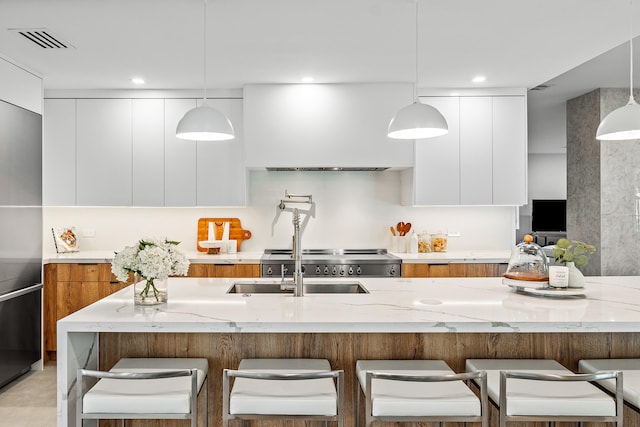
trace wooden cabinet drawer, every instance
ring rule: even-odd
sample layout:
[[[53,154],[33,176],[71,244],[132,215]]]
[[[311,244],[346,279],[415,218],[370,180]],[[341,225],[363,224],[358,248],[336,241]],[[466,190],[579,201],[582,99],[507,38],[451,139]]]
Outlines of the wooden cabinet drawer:
[[[496,263],[454,263],[450,264],[403,264],[402,269],[402,276],[410,278],[413,277],[417,278],[422,277],[500,277],[506,270],[508,264]]]
[[[111,264],[57,264],[57,281],[92,282],[107,282],[116,281],[111,272]]]

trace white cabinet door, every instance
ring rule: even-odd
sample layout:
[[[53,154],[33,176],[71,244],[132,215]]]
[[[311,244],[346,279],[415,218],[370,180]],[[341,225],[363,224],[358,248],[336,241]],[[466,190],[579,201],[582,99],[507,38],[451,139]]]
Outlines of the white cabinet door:
[[[131,131],[132,105],[131,99],[77,99],[77,204],[83,206],[129,206],[132,202],[132,135]]]
[[[42,79],[7,60],[0,57],[0,99],[39,114],[42,114],[43,108],[43,86]]]
[[[197,141],[197,206],[246,206],[246,171],[243,160],[243,130],[242,111],[243,103],[242,99],[208,99],[208,104],[222,112],[231,120],[235,131],[235,138],[228,141]]]
[[[43,131],[43,205],[48,206],[74,206],[76,202],[76,99],[45,99],[44,104]]]
[[[493,97],[493,203],[499,205],[522,205],[527,204],[527,182],[526,105],[526,98],[522,96]]]
[[[449,132],[442,136],[415,141],[414,192],[414,205],[456,205],[460,203],[460,150],[459,113],[460,105],[458,97],[420,97],[421,102],[431,105],[438,109],[447,121]]]
[[[178,139],[175,135],[178,122],[189,109],[196,108],[196,99],[165,99],[165,147],[164,151],[165,161],[164,177],[165,197],[165,206],[195,206],[197,201],[196,194],[197,177],[196,170],[196,141]]]
[[[492,186],[492,97],[460,97],[460,205],[489,205],[493,203]]]
[[[164,99],[132,99],[132,138],[133,168],[132,172],[133,182],[133,206],[163,206],[165,193],[164,184],[164,139],[165,135],[164,124]]]
[[[388,124],[396,112],[412,102],[412,84],[376,84],[253,85],[244,86],[245,161],[247,167],[407,167],[412,165],[412,141],[392,140],[386,136]]]

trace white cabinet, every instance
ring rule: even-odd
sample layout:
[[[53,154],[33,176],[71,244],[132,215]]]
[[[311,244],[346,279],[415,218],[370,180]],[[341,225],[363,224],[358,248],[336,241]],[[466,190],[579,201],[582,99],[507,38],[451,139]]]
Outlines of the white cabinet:
[[[132,99],[132,192],[132,205],[137,206],[164,206],[164,126],[164,107],[165,101],[161,99]]]
[[[166,99],[165,104],[165,111],[164,160],[165,164],[164,175],[165,206],[196,206],[196,141],[178,139],[175,134],[177,124],[187,111],[196,107],[196,99]]]
[[[76,99],[44,99],[43,136],[43,206],[71,206],[76,205]]]
[[[412,142],[391,139],[386,136],[389,122],[398,110],[412,102],[412,84],[383,83],[375,84],[249,85],[244,87],[244,151],[246,166],[252,168],[275,167],[408,167],[413,165]]]
[[[489,205],[493,203],[492,186],[492,128],[492,97],[460,97],[460,205]]]
[[[503,205],[524,205],[528,203],[527,190],[527,124],[526,101],[524,97],[494,97],[493,104],[493,203]]]
[[[526,182],[527,149],[526,144],[526,97],[515,96],[473,96],[451,97],[445,96],[421,97],[421,102],[435,106],[448,121],[449,133],[440,137],[415,141],[414,168],[402,172],[402,203],[408,205],[522,205],[527,203]]]
[[[209,99],[209,104],[226,114],[235,126],[236,138],[230,141],[197,142],[177,139],[175,133],[176,125],[186,112],[197,105],[196,99],[46,99],[45,104],[44,141],[44,205],[53,206],[245,206],[247,196],[247,180],[243,160],[242,99]]]
[[[42,115],[43,107],[43,92],[42,79],[5,59],[0,56],[0,99],[20,107]]]
[[[243,103],[242,99],[211,99],[207,101],[209,105],[225,114],[232,122],[235,132],[235,139],[226,141],[197,141],[197,206],[245,206],[247,202],[247,174],[243,159],[243,123],[242,119]]]
[[[443,136],[420,140],[415,141],[415,166],[413,170],[414,190],[414,205],[456,205],[460,203],[460,176],[459,113],[460,103],[458,97],[428,97],[421,98],[421,102],[431,105],[436,108],[443,114],[447,121],[449,132]]]
[[[76,115],[77,143],[77,204],[83,206],[128,206],[132,204],[132,128],[131,124],[132,110],[132,99],[78,99]]]

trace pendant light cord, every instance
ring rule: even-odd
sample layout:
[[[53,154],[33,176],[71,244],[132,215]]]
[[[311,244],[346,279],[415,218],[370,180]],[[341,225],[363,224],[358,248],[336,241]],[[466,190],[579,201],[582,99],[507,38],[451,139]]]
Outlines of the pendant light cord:
[[[204,90],[203,99],[203,105],[207,104],[206,103],[207,97],[207,0],[204,0],[204,11],[203,15],[204,27],[203,53],[204,62],[203,73]]]
[[[630,40],[630,94],[629,103],[635,103],[633,92],[633,0],[630,0],[630,12],[629,16],[630,16],[629,22]]]
[[[415,0],[415,59],[415,73],[414,96],[414,100],[417,104],[419,102],[418,93],[418,67],[419,37],[418,32],[419,0]]]

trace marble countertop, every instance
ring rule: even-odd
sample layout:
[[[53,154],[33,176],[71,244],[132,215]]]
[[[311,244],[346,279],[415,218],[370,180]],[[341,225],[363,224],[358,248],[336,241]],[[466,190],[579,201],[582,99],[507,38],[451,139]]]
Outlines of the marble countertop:
[[[392,254],[401,258],[403,263],[423,263],[436,264],[459,263],[508,263],[510,256],[510,251],[470,250],[466,251],[452,251],[446,252],[413,254],[392,252]],[[185,251],[185,254],[191,263],[200,264],[259,264],[263,252],[243,251],[233,254],[210,255],[202,252],[192,251]],[[81,251],[73,253],[63,254],[50,253],[43,256],[43,264],[56,263],[110,263],[114,256],[114,251]]]
[[[298,299],[292,295],[254,294],[249,296],[225,293],[236,280],[270,281],[266,279],[216,279],[172,278],[169,282],[169,302],[165,305],[144,308],[134,307],[132,286],[121,290],[59,321],[58,326],[59,337],[68,332],[225,332],[230,333],[257,332],[509,332],[640,332],[640,277],[586,277],[585,298],[559,299],[521,294],[502,284],[501,278],[425,278],[421,279],[393,278],[360,279],[370,294],[308,294]],[[340,279],[307,279],[308,282]]]

